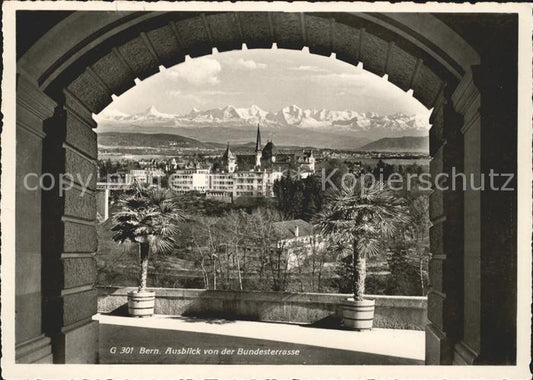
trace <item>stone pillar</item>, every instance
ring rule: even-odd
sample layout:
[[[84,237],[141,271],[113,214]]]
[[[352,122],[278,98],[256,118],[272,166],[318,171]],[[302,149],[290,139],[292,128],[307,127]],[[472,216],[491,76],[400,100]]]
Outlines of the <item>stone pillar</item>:
[[[44,164],[46,171],[52,173],[57,185],[62,176],[65,190],[56,185],[53,191],[46,192],[43,196],[43,247],[44,261],[43,282],[45,293],[45,331],[53,339],[54,363],[96,363],[98,350],[98,322],[92,320],[92,316],[97,313],[96,274],[95,252],[97,248],[95,191],[97,176],[97,152],[96,135],[92,129],[96,126],[91,114],[70,93],[65,93],[64,105],[57,108],[54,117],[45,125]]]
[[[52,363],[52,352],[50,339],[43,334],[42,318],[41,263],[41,189],[38,183],[42,173],[42,146],[45,135],[43,131],[43,122],[53,115],[55,103],[38,88],[30,78],[20,73],[17,79],[16,138],[16,238],[15,267],[16,272],[15,293],[15,311],[16,363]]]
[[[465,137],[465,173],[474,175],[476,185],[480,185],[481,177],[485,177],[485,187],[482,191],[469,189],[465,195],[465,264],[464,337],[455,347],[454,364],[514,364],[516,360],[516,304],[517,269],[516,264],[517,246],[516,223],[517,118],[517,67],[512,53],[504,55],[483,56],[481,65],[474,67],[465,79],[463,86],[458,89],[454,99],[457,105],[464,109],[465,121],[462,131]],[[510,46],[510,40],[496,46]],[[515,191],[505,191],[503,185]]]
[[[106,221],[109,217],[110,188],[107,186],[102,190],[97,190],[96,194],[96,198],[97,216],[100,223]]]
[[[480,271],[481,207],[480,201],[482,192],[474,191],[468,179],[464,195],[465,202],[464,207],[464,280],[465,285],[464,299],[463,338],[454,346],[454,364],[473,364],[476,350],[479,350],[480,324],[480,291],[479,287]],[[464,173],[476,179],[475,185],[479,183],[481,146],[480,133],[480,117],[479,113],[480,99],[478,90],[474,85],[471,72],[468,72],[459,85],[453,95],[454,105],[463,116],[464,122],[461,131],[464,137],[465,148],[464,161]]]
[[[430,153],[433,158],[430,164],[430,169],[433,180],[439,183],[440,189],[436,185],[430,197],[430,217],[432,224],[430,231],[430,244],[432,256],[429,266],[430,288],[428,295],[428,318],[430,322],[426,329],[426,365],[451,364],[453,359],[453,346],[460,338],[462,333],[463,279],[463,202],[462,181],[456,179],[454,187],[454,173],[462,173],[463,140],[460,131],[463,119],[455,112],[447,87],[440,94],[431,117],[430,144]]]

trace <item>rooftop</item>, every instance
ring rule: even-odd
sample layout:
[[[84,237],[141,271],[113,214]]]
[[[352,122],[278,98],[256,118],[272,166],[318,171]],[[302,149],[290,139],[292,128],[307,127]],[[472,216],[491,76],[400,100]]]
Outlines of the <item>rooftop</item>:
[[[298,228],[298,236],[308,236],[312,235],[313,231],[313,225],[301,219],[292,220],[276,222],[272,225],[279,231],[283,239],[291,239],[296,237],[296,231]]]

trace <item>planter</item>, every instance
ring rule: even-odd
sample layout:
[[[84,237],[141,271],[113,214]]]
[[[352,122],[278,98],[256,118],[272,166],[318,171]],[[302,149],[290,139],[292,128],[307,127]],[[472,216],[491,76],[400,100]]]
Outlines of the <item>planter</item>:
[[[344,300],[341,305],[342,309],[343,325],[348,328],[361,331],[362,330],[371,330],[373,326],[373,322],[375,305],[375,300],[366,300],[356,301],[352,299]]]
[[[130,316],[137,317],[148,317],[154,315],[155,296],[155,292],[151,291],[146,291],[140,292],[136,291],[128,292],[128,311]]]

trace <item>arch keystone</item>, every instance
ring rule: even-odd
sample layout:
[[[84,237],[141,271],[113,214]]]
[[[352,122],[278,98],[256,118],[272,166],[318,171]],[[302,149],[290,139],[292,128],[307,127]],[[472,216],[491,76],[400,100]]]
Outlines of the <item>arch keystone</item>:
[[[207,28],[209,29],[213,43],[219,52],[241,49],[243,40],[239,26],[239,23],[236,14],[232,13],[225,13],[221,14],[210,15],[205,17]]]
[[[330,56],[332,52],[332,27],[333,23],[331,19],[326,19],[313,16],[305,15],[306,43],[311,53],[326,56]]]
[[[240,22],[244,42],[249,49],[258,48],[270,48],[274,41],[272,28],[269,14],[254,12],[245,12],[238,15]]]
[[[302,27],[302,21],[299,13],[276,13],[272,15],[274,28],[274,33],[278,48],[282,48],[300,50],[304,48],[304,39]]]

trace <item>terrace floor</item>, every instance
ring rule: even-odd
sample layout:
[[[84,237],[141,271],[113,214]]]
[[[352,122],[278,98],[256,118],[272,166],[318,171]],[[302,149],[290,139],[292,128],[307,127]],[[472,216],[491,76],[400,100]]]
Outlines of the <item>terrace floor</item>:
[[[239,321],[220,319],[193,318],[179,316],[157,315],[150,318],[137,318],[99,314],[94,317],[100,324],[99,357],[100,363],[107,364],[117,363],[156,364],[300,364],[377,365],[407,365],[424,364],[425,346],[425,333],[421,331],[392,329],[375,329],[363,332],[314,327],[308,325],[271,322]]]

